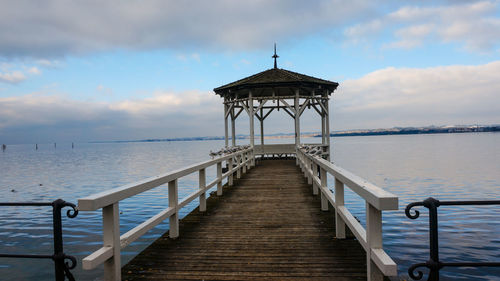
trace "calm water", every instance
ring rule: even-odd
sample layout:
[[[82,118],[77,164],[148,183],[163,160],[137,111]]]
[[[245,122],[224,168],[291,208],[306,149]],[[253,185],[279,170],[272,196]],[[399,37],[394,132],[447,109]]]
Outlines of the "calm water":
[[[401,210],[384,212],[384,246],[399,266],[400,275],[405,276],[408,265],[427,260],[427,211],[421,209],[423,216],[416,220],[409,220],[403,215],[406,204],[432,196],[441,200],[484,199],[500,199],[500,133],[479,133],[471,134],[347,137],[332,139],[335,163],[399,196]],[[70,144],[58,144],[57,150],[51,145],[40,145],[37,152],[32,145],[10,145],[4,153],[0,153],[0,201],[51,201],[59,197],[74,203],[79,198],[203,160],[209,159],[208,152],[219,148],[224,144],[220,141],[193,142],[86,144],[76,144],[73,150]],[[440,257],[447,261],[500,261],[500,207],[447,207],[439,207],[440,231]],[[49,208],[23,208],[1,207],[0,212],[0,253],[45,253],[52,251],[51,212]],[[65,251],[77,257],[79,264],[73,272],[78,280],[101,280],[102,267],[92,271],[81,271],[81,259],[101,246],[101,212],[81,212],[76,219],[63,218]],[[121,234],[127,231],[168,205],[167,188],[159,187],[120,203]],[[53,261],[0,259],[0,280],[53,280]],[[443,280],[500,280],[500,269],[446,269],[442,271]],[[169,228],[166,221],[121,252],[124,264]],[[364,202],[355,194],[346,191],[346,202],[364,225]],[[180,181],[180,199],[191,193],[197,184],[197,174]],[[215,178],[215,169],[207,170],[207,182]],[[198,202],[194,202],[182,210],[182,216],[186,215]],[[317,142],[317,139],[309,139],[305,142]]]

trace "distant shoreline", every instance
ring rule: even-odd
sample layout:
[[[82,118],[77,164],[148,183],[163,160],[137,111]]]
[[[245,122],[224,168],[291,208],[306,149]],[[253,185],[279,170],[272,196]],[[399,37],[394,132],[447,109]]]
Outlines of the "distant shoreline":
[[[331,132],[329,137],[360,136],[394,135],[434,134],[451,133],[489,132],[500,132],[500,125],[480,125],[464,126],[458,125],[456,126],[443,126],[439,127],[435,126],[425,127],[400,127],[385,129],[348,130]],[[206,137],[194,137],[176,138],[154,139],[130,140],[104,141],[92,141],[88,143],[119,143],[142,142],[160,142],[183,141],[196,141],[219,140],[224,140],[224,136],[210,136]],[[278,134],[273,134],[263,137],[267,139],[294,138],[296,134],[292,133],[282,133]],[[319,132],[301,134],[301,137],[322,137]],[[246,135],[237,135],[235,139],[247,139],[250,137]],[[260,136],[256,134],[255,139],[260,138]]]

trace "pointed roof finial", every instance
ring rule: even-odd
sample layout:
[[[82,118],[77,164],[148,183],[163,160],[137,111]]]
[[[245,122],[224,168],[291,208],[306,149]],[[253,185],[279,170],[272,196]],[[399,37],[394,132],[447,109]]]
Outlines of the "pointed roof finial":
[[[274,58],[274,67],[276,70],[277,66],[277,58],[279,57],[276,53],[276,42],[274,45],[274,55],[271,57]]]

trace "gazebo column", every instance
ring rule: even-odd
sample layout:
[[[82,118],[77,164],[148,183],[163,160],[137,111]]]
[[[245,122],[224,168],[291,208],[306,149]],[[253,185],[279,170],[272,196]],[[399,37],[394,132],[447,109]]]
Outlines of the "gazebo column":
[[[294,105],[295,109],[295,145],[298,146],[300,145],[300,106],[299,91],[297,88],[295,91],[295,101]]]
[[[260,133],[261,137],[260,135],[262,149],[263,149],[264,143],[264,121],[263,108],[261,108],[260,111]]]
[[[249,95],[248,105],[249,113],[248,111],[249,116],[250,126],[250,144],[253,149],[254,145],[254,114],[255,114],[253,102],[252,92],[250,90]]]
[[[321,127],[322,143],[323,145],[326,144],[325,123],[325,114],[324,110],[321,110]]]
[[[232,123],[231,121],[232,137],[232,146],[236,146],[236,138],[235,123],[235,119],[236,121],[234,110],[234,105],[231,109],[231,114],[230,112]]]
[[[224,102],[224,117],[225,135],[225,147],[228,147],[228,141],[229,137],[228,132],[228,110],[227,99],[225,99]]]
[[[329,102],[328,93],[326,93],[324,103],[326,111],[325,117],[326,121],[325,119],[326,140],[326,144],[328,145],[328,149],[327,160],[330,161],[331,157],[330,137],[329,121],[330,117],[329,108]]]

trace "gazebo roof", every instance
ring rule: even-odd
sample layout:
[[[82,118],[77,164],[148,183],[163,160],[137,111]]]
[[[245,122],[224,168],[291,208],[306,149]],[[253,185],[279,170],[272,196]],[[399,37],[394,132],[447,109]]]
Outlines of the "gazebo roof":
[[[291,89],[300,89],[308,93],[321,89],[328,90],[328,94],[330,94],[338,87],[338,83],[294,72],[284,69],[276,68],[272,68],[256,74],[216,88],[213,90],[217,94],[223,96],[229,95],[230,96],[244,94],[248,95],[249,90],[254,90],[256,96],[288,95]]]

